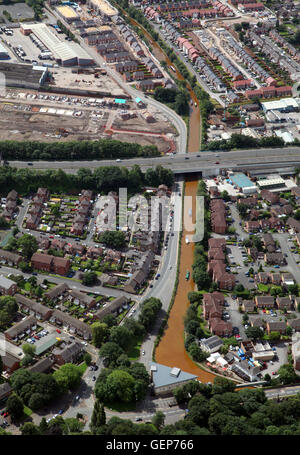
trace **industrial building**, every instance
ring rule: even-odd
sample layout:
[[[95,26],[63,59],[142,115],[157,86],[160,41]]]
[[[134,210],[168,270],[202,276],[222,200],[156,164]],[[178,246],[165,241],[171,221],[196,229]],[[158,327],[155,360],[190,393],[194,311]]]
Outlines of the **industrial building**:
[[[229,182],[234,184],[237,188],[245,194],[250,194],[255,193],[257,192],[257,188],[256,186],[245,174],[241,173],[238,173],[234,174],[230,174],[229,177]]]
[[[110,18],[114,16],[118,15],[118,11],[114,8],[107,2],[103,0],[88,0],[87,4],[96,11],[102,16]]]
[[[44,67],[38,66],[33,66],[24,64],[20,64],[0,62],[0,72],[5,75],[6,83],[6,87],[20,87],[34,89],[39,89],[45,82],[48,75],[48,69]]]
[[[21,24],[21,30],[24,34],[33,33],[44,45],[54,56],[56,61],[63,66],[88,66],[94,64],[93,58],[78,44],[74,42],[69,42],[67,43],[62,41],[51,31],[47,25],[42,23],[36,24]]]
[[[285,144],[286,143],[293,143],[295,139],[292,133],[287,131],[277,130],[275,132],[276,136],[282,138]]]
[[[284,98],[284,99],[265,102],[261,103],[262,108],[265,113],[271,110],[278,110],[281,112],[288,112],[295,111],[299,109],[299,105],[295,99],[291,98]]]
[[[197,380],[197,376],[183,371],[180,369],[175,367],[173,368],[157,363],[151,362],[150,367],[151,381],[153,385],[155,395],[168,395],[172,394],[173,389],[177,387],[181,386],[193,380]]]
[[[257,180],[257,184],[260,188],[261,189],[272,189],[283,188],[286,186],[285,183],[284,179],[280,176],[275,176],[267,179],[263,179]]]
[[[0,60],[10,59],[10,57],[8,52],[6,48],[0,43]]]

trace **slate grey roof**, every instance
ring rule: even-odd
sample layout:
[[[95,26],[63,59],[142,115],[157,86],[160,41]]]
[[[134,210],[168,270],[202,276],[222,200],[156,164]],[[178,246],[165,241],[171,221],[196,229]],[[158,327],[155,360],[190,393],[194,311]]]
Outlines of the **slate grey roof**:
[[[151,361],[150,365],[150,369],[152,373],[153,382],[155,387],[156,388],[174,384],[179,384],[184,381],[193,380],[197,378],[197,376],[180,370],[181,369],[177,369],[173,368],[160,364]],[[179,375],[172,374],[173,371]],[[153,369],[156,368],[156,370]]]

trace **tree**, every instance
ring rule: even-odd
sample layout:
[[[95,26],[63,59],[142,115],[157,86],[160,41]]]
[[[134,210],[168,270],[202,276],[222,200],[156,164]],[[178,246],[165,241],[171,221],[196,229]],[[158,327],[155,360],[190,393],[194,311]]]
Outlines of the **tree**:
[[[30,343],[26,343],[22,345],[22,349],[24,353],[31,356],[32,358],[35,354],[36,350],[36,346],[34,345],[28,344]]]
[[[39,429],[41,434],[45,435],[48,429],[48,425],[45,417],[43,417],[39,425]]]
[[[92,356],[87,352],[86,352],[83,357],[83,359],[88,366],[90,365],[92,360]]]
[[[28,259],[30,259],[33,254],[37,251],[38,247],[38,243],[35,237],[29,234],[25,234],[17,240],[18,249],[19,248],[20,248],[23,255]]]
[[[117,319],[113,314],[108,314],[103,317],[102,322],[102,323],[106,324],[110,329],[113,326],[118,324]]]
[[[289,285],[288,288],[289,293],[294,295],[297,296],[298,296],[298,284],[292,284],[294,285]]]
[[[117,358],[123,353],[123,349],[117,344],[113,342],[108,342],[104,344],[103,344],[99,352],[100,357],[102,357],[104,365],[107,366],[111,364],[112,363],[116,362]]]
[[[119,400],[123,402],[132,402],[134,397],[133,393],[134,383],[134,378],[128,373],[124,371],[120,370],[115,370],[107,377],[107,383],[109,387],[115,391],[115,400]]]
[[[59,218],[60,216],[60,206],[59,204],[55,204],[51,207],[50,212],[53,216],[54,215],[55,218]]]
[[[96,399],[94,406],[93,412],[92,414],[90,427],[93,433],[95,433],[95,430],[99,427],[105,425],[106,421],[106,417],[103,403],[101,403],[99,399]]]
[[[285,364],[281,366],[278,371],[280,382],[283,384],[290,384],[296,382],[298,379],[298,377],[292,365],[288,364]]]
[[[153,417],[152,420],[152,424],[159,430],[163,427],[165,420],[165,414],[161,411],[157,411]]]
[[[91,325],[92,331],[92,341],[95,346],[99,348],[101,347],[102,343],[106,341],[109,335],[109,330],[108,325],[102,322],[96,322]]]
[[[156,319],[158,313],[162,306],[162,304],[160,300],[156,298],[152,297],[151,297],[140,304],[141,311],[140,312],[138,322],[142,324],[145,328],[147,330],[149,330],[154,323]]]
[[[21,361],[21,365],[23,366],[27,366],[32,364],[34,361],[33,357],[31,355],[27,354],[25,354],[25,355]]]
[[[64,393],[71,389],[73,389],[79,386],[81,379],[81,373],[79,368],[75,365],[71,363],[66,363],[53,373],[53,376],[59,387],[62,393]]]
[[[99,238],[99,242],[103,243],[107,246],[114,248],[119,249],[124,247],[126,243],[126,238],[124,232],[120,231],[106,231],[100,235]]]
[[[97,283],[98,279],[97,273],[94,271],[88,271],[83,274],[82,283],[83,284],[86,286],[91,286]]]
[[[112,342],[116,343],[118,345],[123,349],[128,345],[131,339],[132,335],[131,333],[126,327],[122,326],[116,326],[111,328],[110,332],[109,341]]]
[[[40,393],[33,393],[30,398],[29,401],[28,405],[32,410],[36,410],[41,408],[43,406],[44,402],[44,398],[42,394]]]
[[[193,279],[197,285],[197,286],[199,290],[208,288],[209,287],[211,282],[211,278],[209,274],[204,270],[197,268],[199,269],[195,268],[197,269],[193,269]]]
[[[22,401],[17,395],[13,393],[14,394],[10,395],[7,401],[6,407],[7,411],[11,416],[14,421],[19,420],[23,415],[24,406]]]
[[[237,208],[239,212],[241,218],[244,219],[245,219],[248,211],[248,207],[247,205],[242,203],[238,203],[237,206]]]
[[[34,424],[31,422],[26,422],[22,425],[21,430],[22,435],[37,435],[41,434],[40,431],[39,427]]]
[[[8,229],[10,225],[9,224],[6,219],[2,216],[0,216],[0,229]]]
[[[85,425],[85,423],[75,418],[68,418],[64,420],[65,426],[65,434],[69,434],[67,433],[74,434],[81,433],[82,430]]]
[[[235,383],[225,378],[220,377],[216,377],[213,384],[212,391],[213,394],[222,394],[226,392],[233,392],[235,388]]]
[[[245,332],[246,332],[247,337],[254,340],[262,338],[263,334],[263,332],[261,328],[259,327],[248,327]]]

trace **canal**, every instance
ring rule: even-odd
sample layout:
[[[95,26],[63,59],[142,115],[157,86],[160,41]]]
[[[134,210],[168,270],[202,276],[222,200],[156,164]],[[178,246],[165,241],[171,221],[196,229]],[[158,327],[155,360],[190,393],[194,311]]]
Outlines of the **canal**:
[[[191,99],[193,102],[193,106],[190,105],[189,127],[188,136],[189,137],[188,144],[188,153],[196,153],[200,151],[201,145],[201,119],[199,106],[199,102],[190,84],[186,80],[186,85],[190,95]],[[152,53],[156,59],[160,62],[165,61],[169,69],[172,65],[176,71],[171,70],[174,74],[178,80],[185,80],[185,79],[168,57],[153,38],[146,29],[133,19],[129,18],[132,25],[139,28],[144,34],[152,49]],[[127,13],[123,10],[124,14]]]
[[[185,244],[185,237],[187,233],[183,228],[180,258],[180,265],[179,282],[176,295],[165,332],[155,352],[155,360],[159,363],[172,367],[176,366],[185,371],[196,375],[201,382],[205,383],[214,381],[215,375],[200,368],[196,365],[188,355],[184,346],[184,317],[188,307],[189,303],[187,296],[189,292],[195,290],[195,284],[192,279],[192,268],[194,253],[194,243]],[[188,153],[198,153],[201,147],[201,121],[199,105],[197,97],[188,82],[187,87],[194,106],[190,106]],[[134,19],[130,19],[131,24],[141,29],[152,48],[152,52],[155,58],[162,63],[164,60],[169,67],[174,66],[168,57],[145,29],[138,23]],[[192,196],[193,200],[192,213],[194,223],[195,223],[196,205],[196,196],[198,183],[197,179],[192,180],[186,179],[185,184],[185,195]],[[184,80],[184,78],[178,70],[174,67],[177,80]],[[190,279],[186,281],[186,272],[190,271]],[[189,210],[186,206],[184,209]]]
[[[216,376],[213,373],[207,372],[196,365],[188,355],[184,346],[184,317],[188,307],[189,303],[187,296],[189,292],[195,290],[195,285],[192,279],[192,270],[194,247],[193,243],[185,244],[185,238],[187,234],[192,235],[183,228],[180,261],[180,265],[179,282],[174,303],[172,307],[165,332],[155,352],[155,356],[156,362],[172,367],[177,367],[187,372],[197,375],[199,380],[204,383],[213,382]],[[185,185],[185,196],[193,196],[193,204],[192,209],[193,223],[195,223],[196,203],[196,197],[198,182],[197,180],[186,180]],[[186,272],[190,270],[190,279],[186,281]],[[188,213],[183,214],[188,218]],[[185,212],[189,209],[184,207]]]

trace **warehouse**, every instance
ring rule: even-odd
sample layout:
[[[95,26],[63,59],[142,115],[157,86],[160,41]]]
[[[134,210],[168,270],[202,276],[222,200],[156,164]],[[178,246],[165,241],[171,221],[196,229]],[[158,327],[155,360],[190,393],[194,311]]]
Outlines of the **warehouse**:
[[[22,29],[27,33],[29,29],[45,46],[55,57],[56,61],[63,66],[84,66],[91,65],[95,62],[90,55],[76,43],[67,43],[62,41],[48,28],[46,24],[41,23],[37,24],[29,24],[31,25],[22,24]]]
[[[284,179],[280,176],[279,175],[277,176],[271,177],[267,179],[263,179],[257,180],[257,184],[260,188],[261,189],[268,189],[283,188],[286,186],[285,183]]]
[[[264,102],[261,103],[262,108],[265,113],[271,110],[278,110],[281,112],[289,112],[294,111],[299,109],[299,106],[296,100],[292,98],[285,98],[283,99],[274,101]]]
[[[8,52],[6,48],[0,43],[0,60],[10,59],[10,57]]]
[[[79,19],[79,17],[75,11],[69,6],[58,6],[56,9],[58,13],[67,23],[71,23],[74,21]]]
[[[257,191],[257,187],[254,184],[245,174],[241,173],[238,173],[229,175],[230,182],[228,183],[232,183],[237,186],[238,190],[241,191],[246,194],[254,193]]]
[[[11,87],[21,87],[33,89],[39,89],[45,82],[48,75],[48,71],[46,67],[35,66],[20,64],[0,62],[0,72],[5,75],[6,82],[6,86]]]

